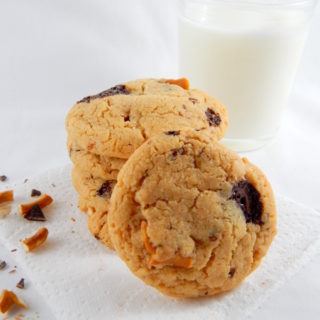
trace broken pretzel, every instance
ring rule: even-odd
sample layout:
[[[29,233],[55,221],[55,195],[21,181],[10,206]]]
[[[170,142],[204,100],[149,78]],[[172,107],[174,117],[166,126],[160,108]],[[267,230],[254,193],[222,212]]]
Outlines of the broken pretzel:
[[[37,205],[41,208],[43,208],[47,206],[53,202],[53,200],[49,195],[45,194],[43,194],[43,195],[36,199],[28,203],[22,204],[19,205],[20,212],[22,216],[26,216],[32,208],[36,205]]]
[[[27,252],[29,252],[33,250],[43,244],[46,240],[48,235],[48,231],[47,228],[43,227],[41,227],[34,235],[30,237],[23,240],[22,242]]]
[[[1,192],[0,193],[0,203],[6,202],[13,201],[14,195],[13,190],[6,190]]]
[[[28,308],[28,306],[23,300],[19,299],[15,293],[11,291],[4,289],[3,290],[0,296],[0,313],[4,314],[5,313],[14,305],[15,305],[21,308]]]

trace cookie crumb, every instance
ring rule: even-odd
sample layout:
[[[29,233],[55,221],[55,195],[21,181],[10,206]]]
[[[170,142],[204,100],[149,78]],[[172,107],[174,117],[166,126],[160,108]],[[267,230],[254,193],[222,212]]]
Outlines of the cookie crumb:
[[[53,182],[51,185],[52,187],[56,187],[56,186]]]
[[[25,284],[24,283],[24,278],[19,279],[21,280],[16,284],[16,287],[20,289],[24,289]]]
[[[13,269],[7,273],[12,274],[16,272],[16,269]]]
[[[4,260],[0,262],[0,270],[3,270],[7,265],[6,260],[5,262]]]
[[[2,182],[7,181],[8,177],[7,179],[7,176],[3,175],[0,176],[0,181]]]
[[[32,189],[31,192],[31,197],[41,196],[40,195],[42,194],[41,191],[40,191],[36,189]]]
[[[29,179],[27,177],[24,181],[24,184],[28,182]]]
[[[15,248],[10,251],[12,252],[16,252],[18,250]]]
[[[76,220],[76,219],[72,217],[71,220],[73,222],[77,221]]]

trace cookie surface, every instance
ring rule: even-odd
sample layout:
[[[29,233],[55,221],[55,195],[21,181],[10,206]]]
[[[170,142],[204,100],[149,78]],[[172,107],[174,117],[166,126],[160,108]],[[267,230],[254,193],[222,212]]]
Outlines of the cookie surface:
[[[110,200],[113,188],[116,183],[114,178],[107,180],[100,178],[96,178],[89,174],[80,170],[76,164],[72,171],[72,180],[74,187],[79,194],[78,205],[80,210],[88,214],[88,228],[91,233],[94,236],[111,249],[114,249],[110,239],[107,222],[107,216],[110,205]]]
[[[243,159],[217,142],[212,141],[204,135],[191,130],[166,133],[154,136],[134,153],[122,168],[118,176],[118,182],[113,191],[108,219],[110,235],[115,249],[134,274],[167,295],[179,297],[194,297],[212,295],[232,289],[240,283],[256,268],[267,251],[276,233],[276,209],[272,189],[262,172],[247,160]]]
[[[174,130],[188,127],[202,131],[206,131],[210,137],[220,139],[224,134],[228,124],[227,112],[224,106],[215,99],[196,89],[187,90],[176,84],[168,82],[169,80],[142,79],[130,82],[109,89],[97,95],[85,98],[78,102],[69,112],[66,121],[66,128],[71,139],[76,141],[82,149],[99,155],[127,159],[142,143],[155,134],[168,130]]]
[[[77,171],[82,173],[84,175],[88,176],[90,175],[95,178],[100,178],[106,180],[116,180],[119,171],[125,162],[125,159],[106,157],[108,156],[102,156],[88,152],[83,149],[77,145],[77,143],[68,139],[67,145],[69,153],[70,158],[73,163],[77,168]]]

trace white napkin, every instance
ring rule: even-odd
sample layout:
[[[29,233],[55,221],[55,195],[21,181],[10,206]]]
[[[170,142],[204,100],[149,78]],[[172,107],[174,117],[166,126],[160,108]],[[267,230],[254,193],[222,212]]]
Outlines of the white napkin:
[[[50,307],[58,320],[105,319],[171,319],[213,319],[217,320],[230,319],[244,319],[260,306],[269,294],[291,276],[319,250],[319,235],[320,217],[317,212],[280,196],[277,197],[278,217],[278,234],[267,256],[259,267],[238,289],[215,298],[204,298],[196,300],[178,300],[166,297],[144,284],[132,274],[116,254],[105,248],[87,231],[86,218],[77,208],[77,196],[71,185],[70,166],[50,171],[43,175],[30,179],[27,183],[14,186],[17,202],[25,201],[29,196],[31,188],[36,188],[51,195],[55,199],[54,203],[44,210],[48,221],[44,223],[26,221],[15,211],[4,220],[0,220],[0,242],[9,249],[18,248],[15,257],[32,283]],[[49,229],[49,236],[45,245],[32,253],[25,253],[19,241],[34,232],[43,224]],[[72,216],[76,221],[72,221]]]

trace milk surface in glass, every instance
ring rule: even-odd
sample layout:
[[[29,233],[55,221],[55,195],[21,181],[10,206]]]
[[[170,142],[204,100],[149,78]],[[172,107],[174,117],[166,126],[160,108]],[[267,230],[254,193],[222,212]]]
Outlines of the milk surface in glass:
[[[222,1],[189,1],[185,8],[184,14],[179,18],[179,60],[180,74],[189,78],[192,86],[197,87],[216,97],[227,107],[229,114],[229,128],[224,142],[239,151],[243,151],[259,147],[275,136],[280,125],[284,106],[285,106],[308,32],[309,26],[309,13],[297,8],[265,7],[246,5],[227,4]]]

